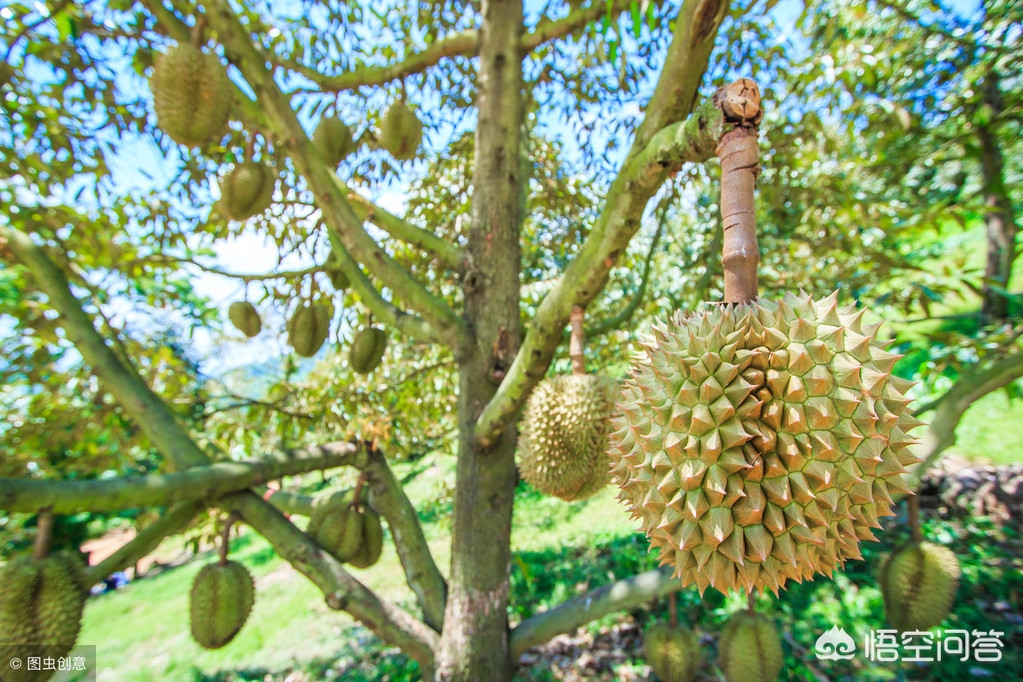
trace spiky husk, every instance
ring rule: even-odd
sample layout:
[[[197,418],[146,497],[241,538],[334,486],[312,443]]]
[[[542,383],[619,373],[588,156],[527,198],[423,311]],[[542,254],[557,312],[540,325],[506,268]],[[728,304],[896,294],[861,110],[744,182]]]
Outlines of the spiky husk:
[[[312,136],[312,142],[317,151],[328,165],[335,167],[355,149],[355,145],[350,128],[338,118],[331,117],[321,119]]]
[[[537,385],[526,404],[520,429],[520,453],[519,470],[522,478],[539,491],[569,501],[584,499],[602,489],[609,480],[610,462],[607,455],[607,435],[611,426],[610,418],[614,414],[618,385],[613,379],[596,375],[579,374],[550,377]]]
[[[263,163],[248,161],[240,164],[225,175],[220,181],[221,199],[218,203],[220,213],[229,219],[241,221],[263,213],[272,203],[276,180],[276,174],[271,167]]]
[[[777,679],[781,671],[784,659],[780,638],[776,627],[765,615],[741,611],[731,615],[719,640],[718,653],[718,664],[724,673],[727,682],[772,682]]]
[[[227,124],[233,104],[230,82],[223,66],[215,55],[205,53],[197,47],[187,44],[180,44],[157,56],[150,84],[158,126],[177,143],[191,147],[200,146],[220,138],[227,131]]]
[[[382,116],[380,126],[380,146],[386,150],[397,160],[409,160],[415,157],[422,140],[423,126],[414,113],[408,106],[401,102],[396,102],[388,107]]]
[[[353,371],[362,374],[368,374],[378,367],[383,359],[388,339],[386,332],[382,329],[374,327],[368,327],[359,331],[353,339],[349,356],[349,363]]]
[[[331,305],[323,302],[311,303],[307,302],[299,306],[292,315],[287,324],[288,337],[289,343],[298,355],[305,357],[311,357],[315,355],[327,338],[334,311]]]
[[[354,496],[352,491],[334,493],[314,499],[313,509],[306,533],[328,552],[341,562],[348,562],[358,553],[362,545],[365,524],[362,515],[352,508]]]
[[[190,594],[190,622],[191,634],[197,643],[207,649],[222,648],[234,638],[246,622],[254,603],[254,583],[251,576],[242,564],[229,560],[222,564],[217,563],[204,566],[195,577]]]
[[[357,550],[347,562],[351,565],[358,568],[367,568],[375,564],[381,556],[383,544],[383,532],[382,525],[379,515],[367,506],[359,515],[362,521],[362,540]]]
[[[940,624],[950,613],[954,600],[960,575],[960,567],[956,555],[948,548],[928,542],[913,542],[901,548],[883,562],[879,571],[879,581],[884,600],[886,615],[890,624],[900,631],[927,630]]]
[[[83,579],[81,562],[68,552],[58,552],[44,559],[38,559],[28,556],[19,557],[0,567],[0,640],[3,644],[16,646],[39,645],[60,648],[47,650],[47,655],[62,656],[72,649],[79,633],[83,609],[88,595]]]
[[[700,647],[699,638],[694,631],[664,622],[660,622],[651,626],[645,633],[643,643],[646,660],[662,682],[692,682],[702,662],[702,651]]]
[[[771,589],[776,594],[789,579],[801,581],[822,572],[828,576],[847,559],[860,559],[859,540],[873,540],[878,517],[891,515],[892,493],[911,493],[900,476],[916,459],[908,447],[915,441],[906,433],[920,423],[906,413],[908,382],[890,374],[899,355],[887,352],[874,341],[878,326],[864,326],[855,307],[838,308],[837,293],[820,301],[789,295],[783,301],[720,306],[688,316],[677,313],[669,322],[656,324],[641,356],[636,359],[611,433],[612,479],[621,488],[619,494],[661,555],[686,585],[696,584],[702,593],[709,585],[723,592]]]
[[[235,327],[249,338],[256,336],[261,330],[261,319],[253,304],[247,301],[236,301],[229,306],[228,315],[229,319]]]

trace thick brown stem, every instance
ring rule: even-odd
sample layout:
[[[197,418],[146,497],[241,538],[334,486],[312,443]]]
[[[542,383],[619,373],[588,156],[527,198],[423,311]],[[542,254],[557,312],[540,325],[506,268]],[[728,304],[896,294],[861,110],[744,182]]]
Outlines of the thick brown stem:
[[[741,79],[719,90],[715,98],[728,120],[737,126],[723,135],[716,151],[721,161],[721,213],[723,236],[724,301],[729,302],[744,302],[756,299],[758,290],[757,267],[760,260],[756,232],[754,193],[756,180],[759,170],[759,150],[756,125],[761,115],[759,93],[754,83],[746,79]]]
[[[44,559],[49,556],[54,516],[50,510],[40,510],[37,515],[37,533],[35,538],[33,555],[35,559]]]
[[[575,305],[570,314],[571,333],[569,353],[572,365],[572,373],[579,375],[586,373],[585,367],[583,323],[585,311],[581,306]]]
[[[668,597],[669,603],[669,623],[673,628],[678,626],[678,615],[677,592],[671,592]]]
[[[919,498],[915,495],[908,497],[907,501],[908,513],[908,521],[912,536],[913,541],[920,542],[923,540],[919,516]]]
[[[747,595],[747,608],[748,612],[752,614],[755,613],[756,597],[756,593],[751,589]]]

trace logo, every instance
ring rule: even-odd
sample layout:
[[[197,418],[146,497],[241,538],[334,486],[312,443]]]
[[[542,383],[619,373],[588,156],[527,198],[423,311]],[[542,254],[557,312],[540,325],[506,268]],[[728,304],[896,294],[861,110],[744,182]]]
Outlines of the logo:
[[[815,653],[818,659],[827,660],[841,660],[853,658],[856,648],[853,638],[846,633],[844,629],[834,626],[818,638],[815,644]]]

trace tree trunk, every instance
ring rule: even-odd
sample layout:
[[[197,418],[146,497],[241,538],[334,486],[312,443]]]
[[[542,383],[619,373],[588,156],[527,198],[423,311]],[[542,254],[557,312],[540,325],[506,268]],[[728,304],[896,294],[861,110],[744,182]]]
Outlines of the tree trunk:
[[[984,117],[985,121],[975,126],[980,149],[980,159],[982,172],[987,246],[987,257],[983,290],[982,319],[985,324],[996,323],[1009,318],[1009,300],[1004,293],[1008,290],[1015,253],[1015,243],[1017,230],[1012,203],[1004,184],[1003,159],[997,136],[995,119],[1000,115],[1002,108],[997,75],[992,71],[985,76],[983,108],[988,109]]]
[[[520,128],[523,118],[521,55],[518,49],[523,23],[521,0],[483,0],[480,42],[472,217],[463,282],[466,320],[471,341],[459,350],[459,442],[452,533],[452,554],[448,598],[436,672],[438,680],[503,682],[511,679],[512,663],[509,652],[507,615],[512,504],[516,479],[514,459],[517,432],[513,422],[488,449],[476,443],[474,426],[499,384],[520,346],[519,290],[521,203]]]

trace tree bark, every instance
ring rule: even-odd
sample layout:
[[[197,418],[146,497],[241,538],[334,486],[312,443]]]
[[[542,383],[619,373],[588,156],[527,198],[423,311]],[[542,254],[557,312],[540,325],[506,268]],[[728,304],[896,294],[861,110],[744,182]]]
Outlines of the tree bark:
[[[1009,300],[1005,293],[1008,289],[1015,253],[1015,242],[1018,229],[1015,219],[1012,203],[1005,186],[1003,157],[998,141],[995,121],[1002,110],[998,76],[992,71],[985,76],[983,108],[987,109],[984,123],[976,125],[976,133],[980,148],[980,160],[982,172],[987,246],[987,256],[982,294],[983,301],[981,315],[985,325],[1009,319]]]
[[[513,663],[509,654],[507,614],[512,506],[516,479],[515,465],[516,427],[512,422],[485,448],[475,438],[476,423],[518,351],[520,335],[519,306],[520,228],[523,217],[520,151],[523,114],[521,51],[519,47],[523,30],[522,0],[483,0],[480,45],[472,217],[463,282],[466,324],[471,340],[459,352],[459,443],[453,516],[450,582],[441,642],[436,661],[437,680],[510,681]]]

